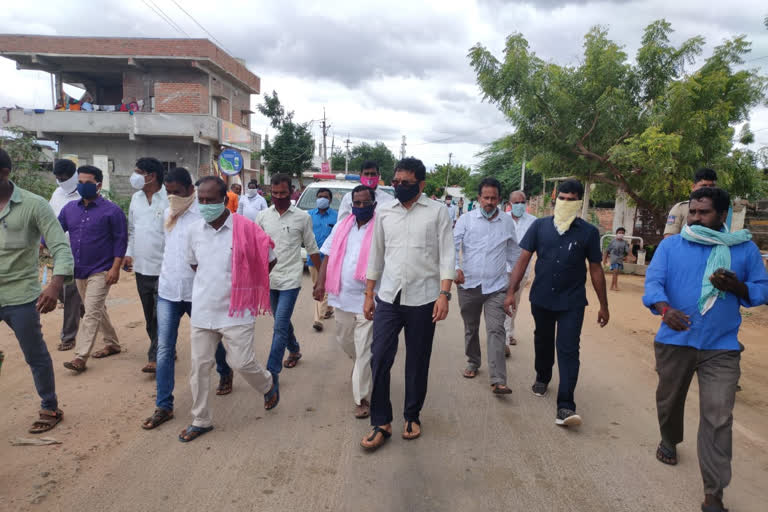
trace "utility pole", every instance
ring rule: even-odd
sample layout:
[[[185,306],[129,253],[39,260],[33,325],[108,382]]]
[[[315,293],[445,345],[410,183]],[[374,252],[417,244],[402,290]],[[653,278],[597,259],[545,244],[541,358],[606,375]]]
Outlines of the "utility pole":
[[[328,161],[327,156],[327,143],[326,139],[327,137],[328,131],[330,127],[327,123],[325,108],[324,106],[323,111],[322,129],[323,135],[323,161],[326,162]]]
[[[452,152],[449,152],[448,168],[446,170],[446,184],[445,186],[446,190],[446,194],[447,192],[447,188],[449,184],[450,166],[451,166],[452,156]]]
[[[401,160],[405,158],[406,152],[406,137],[404,134],[402,137],[402,141],[400,151],[400,158]]]
[[[525,180],[526,162],[526,157],[524,152],[523,157],[520,185],[520,190],[524,191]]]
[[[332,166],[332,160],[334,151],[335,143],[335,134],[332,135],[331,154],[331,161],[330,159],[331,164],[329,168],[330,168],[331,171],[333,171]]]
[[[349,156],[350,156],[349,147],[350,143],[349,134],[348,132],[348,136],[345,142],[346,146],[345,167],[345,174],[348,174]]]

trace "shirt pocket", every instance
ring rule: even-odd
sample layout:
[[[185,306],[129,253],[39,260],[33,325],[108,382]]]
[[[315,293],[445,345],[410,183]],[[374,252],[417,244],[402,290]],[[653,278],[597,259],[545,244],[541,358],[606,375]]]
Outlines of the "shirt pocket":
[[[28,246],[27,232],[25,230],[17,229],[7,226],[2,226],[0,229],[0,246],[4,249],[22,249]]]

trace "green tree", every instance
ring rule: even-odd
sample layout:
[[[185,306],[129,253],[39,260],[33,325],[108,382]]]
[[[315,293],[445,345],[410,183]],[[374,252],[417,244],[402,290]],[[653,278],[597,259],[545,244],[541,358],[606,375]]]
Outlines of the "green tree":
[[[441,196],[444,194],[446,185],[449,186],[466,187],[471,181],[471,168],[462,165],[448,164],[437,164],[433,170],[427,172],[424,193],[428,196]]]
[[[378,163],[381,175],[385,182],[389,183],[393,177],[396,160],[395,156],[383,142],[377,141],[372,145],[365,142],[358,144],[350,149],[350,157],[348,168],[350,173],[358,173],[361,169],[361,165],[366,161],[371,160]],[[332,169],[335,171],[343,171],[345,167],[345,151],[337,148],[332,156]]]
[[[271,142],[265,138],[264,148],[261,153],[268,165],[268,169],[271,174],[282,173],[300,177],[303,171],[310,168],[315,146],[314,140],[307,124],[293,121],[294,111],[286,112],[285,108],[280,102],[277,94],[274,90],[271,95],[265,94],[264,103],[257,106],[260,113],[270,119],[272,128],[277,129],[277,134]]]
[[[689,194],[692,175],[697,167],[706,166],[715,168],[733,195],[747,196],[761,192],[753,188],[757,168],[746,164],[750,159],[733,151],[734,125],[746,121],[750,110],[765,100],[766,79],[754,70],[738,70],[751,46],[742,36],[735,37],[718,46],[699,68],[692,72],[684,70],[702,51],[704,39],[696,36],[675,47],[670,43],[671,25],[662,19],[646,27],[635,65],[630,63],[621,46],[608,39],[605,27],[594,27],[585,35],[584,56],[579,66],[562,66],[537,57],[521,34],[512,34],[507,39],[502,61],[479,43],[470,50],[469,57],[485,99],[497,105],[516,129],[509,142],[530,156],[531,168],[547,176],[570,175],[624,190],[636,204],[652,213],[657,227],[661,226],[669,207]]]
[[[48,199],[56,188],[52,175],[43,165],[40,146],[32,135],[13,128],[4,130],[8,133],[0,136],[0,147],[7,151],[12,160],[13,166],[10,178],[15,184],[24,189]]]
[[[481,159],[479,166],[474,170],[465,188],[465,194],[469,196],[474,195],[481,180],[486,177],[494,177],[502,184],[502,199],[507,198],[511,192],[520,189],[522,162],[525,156],[519,147],[515,145],[515,140],[513,136],[504,136],[487,145],[478,155]],[[535,177],[533,170],[528,167],[526,171],[525,191],[529,196],[541,192],[541,176]]]

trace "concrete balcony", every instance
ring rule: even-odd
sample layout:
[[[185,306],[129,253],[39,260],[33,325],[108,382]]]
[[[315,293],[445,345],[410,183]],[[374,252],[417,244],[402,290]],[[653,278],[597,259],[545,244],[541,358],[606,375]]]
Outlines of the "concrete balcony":
[[[54,140],[67,135],[124,135],[132,141],[137,137],[172,137],[191,138],[195,142],[206,144],[215,143],[219,140],[219,119],[208,115],[164,113],[148,113],[136,112],[132,114],[128,112],[44,111],[37,113],[20,109],[7,109],[0,112],[0,128],[9,128],[16,127],[26,132],[34,133],[38,139]]]

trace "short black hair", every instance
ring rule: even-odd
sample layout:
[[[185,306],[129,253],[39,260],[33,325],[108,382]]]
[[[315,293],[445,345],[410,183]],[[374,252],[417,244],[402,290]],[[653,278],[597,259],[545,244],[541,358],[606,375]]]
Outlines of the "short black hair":
[[[230,190],[234,189],[235,186],[240,186],[242,189],[242,185],[239,183],[235,183],[237,182],[233,183],[229,186]]]
[[[254,188],[258,188],[259,184],[258,180],[254,179],[252,179],[248,182],[248,186],[253,185],[254,185]]]
[[[573,179],[569,179],[562,182],[558,185],[558,193],[564,193],[568,194],[575,193],[579,199],[583,199],[584,192],[584,188],[582,184],[577,180]]]
[[[331,201],[333,198],[333,194],[331,190],[327,188],[323,187],[322,188],[318,188],[318,189],[316,193],[316,197],[321,193],[326,192],[329,194]]]
[[[287,183],[290,190],[293,190],[293,183],[291,178],[289,175],[280,173],[281,174],[276,174],[272,176],[270,184],[273,185],[278,185],[282,183]]]
[[[54,162],[53,171],[53,175],[65,175],[69,177],[73,176],[77,170],[76,166],[74,162],[68,159],[58,159]]]
[[[716,182],[717,180],[717,175],[716,171],[710,168],[699,168],[694,175],[694,183],[698,183],[700,181],[704,180]]]
[[[176,167],[168,171],[164,178],[164,183],[178,183],[188,189],[192,184],[191,176],[189,172],[186,168],[182,167]]]
[[[619,231],[621,231],[625,233],[626,233],[626,229],[623,227],[618,227],[616,230],[617,235]]]
[[[703,198],[710,198],[712,201],[714,209],[721,214],[728,211],[730,204],[730,196],[728,192],[718,187],[704,187],[694,191],[690,195],[690,200],[699,200]]]
[[[12,170],[12,161],[9,155],[4,149],[0,148],[0,169],[7,169]]]
[[[135,167],[147,173],[154,174],[159,184],[162,184],[164,180],[164,176],[165,170],[163,164],[158,159],[151,157],[141,157],[136,162]]]
[[[425,181],[426,175],[426,169],[422,161],[413,157],[407,157],[397,162],[395,172],[400,171],[405,171],[413,173],[418,182]]]
[[[360,170],[361,172],[366,169],[375,169],[378,175],[379,174],[380,174],[379,166],[377,162],[372,160],[365,160],[361,165]]]
[[[210,176],[205,176],[199,179],[195,184],[198,188],[203,184],[209,182],[214,182],[218,186],[219,190],[219,195],[223,200],[227,195],[227,186],[223,179],[217,176],[208,175]]]
[[[446,194],[445,197],[445,199],[450,200],[454,199],[453,198],[453,196],[449,194]]]
[[[478,187],[478,195],[482,195],[482,189],[486,187],[495,187],[498,192],[500,198],[501,196],[501,186],[500,182],[496,179],[492,177],[483,178]]]
[[[371,201],[375,201],[375,195],[374,190],[364,185],[357,185],[352,191],[351,199],[354,200],[354,196],[356,193],[365,191],[369,193],[369,196]],[[365,168],[369,168],[371,167],[367,167]]]
[[[94,166],[90,165],[85,165],[78,168],[77,171],[78,174],[88,174],[94,176],[97,183],[103,183],[103,175],[102,171],[98,168]]]

